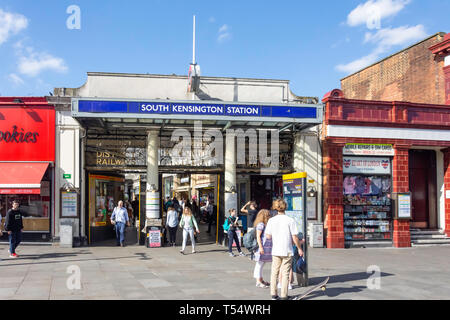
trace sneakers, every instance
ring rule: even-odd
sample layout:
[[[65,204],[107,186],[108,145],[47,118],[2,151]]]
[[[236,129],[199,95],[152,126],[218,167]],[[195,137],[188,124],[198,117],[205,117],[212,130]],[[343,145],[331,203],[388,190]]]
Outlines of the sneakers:
[[[269,288],[269,286],[263,283],[259,282],[257,282],[256,285],[256,287],[263,288]]]
[[[192,254],[195,254],[197,252],[194,250],[193,249]]]
[[[180,250],[180,253],[184,255],[184,250]]]
[[[280,300],[294,300],[294,297],[290,296],[286,296],[288,297],[282,297],[278,299]]]
[[[241,253],[240,251],[239,256],[245,256],[247,255],[242,252]]]
[[[272,295],[271,298],[271,300],[279,300],[280,299],[278,295]]]
[[[293,284],[289,283],[288,288],[288,290],[292,290],[293,288],[292,289],[292,285]],[[278,289],[281,289],[281,283],[279,282],[277,286]]]
[[[234,253],[230,252],[229,255],[231,257],[235,257]]]
[[[18,258],[18,255],[14,253],[12,254],[10,254],[10,258]]]

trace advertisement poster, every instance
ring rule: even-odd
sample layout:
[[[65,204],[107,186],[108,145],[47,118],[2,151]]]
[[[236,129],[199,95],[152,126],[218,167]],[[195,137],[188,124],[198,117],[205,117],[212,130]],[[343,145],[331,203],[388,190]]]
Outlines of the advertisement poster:
[[[77,193],[75,192],[62,192],[61,197],[61,203],[62,207],[61,214],[62,217],[77,217],[78,214],[77,209]]]
[[[411,216],[411,195],[409,194],[399,194],[398,197],[398,218],[410,218]]]
[[[161,247],[161,242],[160,231],[158,230],[150,230],[148,234],[149,242],[149,246],[152,247]]]
[[[305,234],[304,226],[304,219],[305,211],[303,207],[303,197],[304,193],[302,189],[302,185],[303,181],[306,177],[306,173],[297,173],[295,174],[283,175],[283,197],[287,204],[286,215],[294,219],[296,223],[298,231]]]

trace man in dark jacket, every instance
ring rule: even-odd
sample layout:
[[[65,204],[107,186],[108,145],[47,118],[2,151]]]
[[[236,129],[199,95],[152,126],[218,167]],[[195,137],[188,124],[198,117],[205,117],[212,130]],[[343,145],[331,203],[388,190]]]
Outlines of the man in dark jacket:
[[[19,208],[19,204],[18,201],[13,201],[12,205],[12,209],[8,210],[5,219],[5,231],[7,231],[9,236],[9,241],[10,247],[9,252],[11,258],[16,258],[18,257],[15,251],[20,243],[22,238],[23,222],[22,218],[23,214]]]

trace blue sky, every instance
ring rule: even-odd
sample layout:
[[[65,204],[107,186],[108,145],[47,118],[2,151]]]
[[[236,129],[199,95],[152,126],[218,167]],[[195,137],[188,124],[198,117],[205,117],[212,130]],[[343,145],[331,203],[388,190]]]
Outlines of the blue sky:
[[[292,92],[298,95],[323,97],[326,92],[340,87],[340,79],[357,70],[438,32],[450,32],[450,0],[411,0],[277,1],[153,0],[131,1],[81,0],[0,0],[0,96],[45,96],[56,87],[80,87],[86,80],[86,71],[187,75],[189,64],[192,59],[192,16],[196,14],[197,34],[196,60],[201,67],[201,75],[210,76],[281,79],[290,80]],[[80,8],[80,29],[68,29],[67,20],[72,16],[66,12],[71,4]]]

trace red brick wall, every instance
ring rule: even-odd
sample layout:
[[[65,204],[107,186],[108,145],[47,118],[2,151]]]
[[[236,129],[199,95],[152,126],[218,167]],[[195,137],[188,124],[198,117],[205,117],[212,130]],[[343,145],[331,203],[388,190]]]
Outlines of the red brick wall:
[[[445,85],[446,103],[448,105],[450,105],[450,66],[448,66],[444,68],[445,80]]]
[[[393,192],[409,192],[409,156],[408,154],[409,146],[395,145],[395,155],[393,161]],[[410,230],[410,224],[409,220],[394,220],[393,227],[393,243],[395,247],[411,247]]]
[[[450,148],[447,149],[443,151],[444,155],[444,189],[445,187],[444,193],[444,195],[447,190],[450,190]],[[446,235],[450,237],[450,199],[445,198],[445,229]]]
[[[428,49],[432,46],[442,41],[444,35],[438,34],[430,38],[381,61],[371,66],[341,80],[341,87],[345,97],[351,99],[394,101],[404,101],[422,103],[441,104],[445,104],[445,84],[443,68],[444,64],[443,57],[437,57]]]
[[[342,150],[344,145],[340,144],[326,143],[325,141],[323,151],[323,165],[324,175],[323,179],[324,191],[324,206],[325,222],[324,226],[326,233],[326,242],[327,248],[344,248],[345,246],[344,240],[343,197],[343,175],[342,171],[343,165],[343,159]]]

